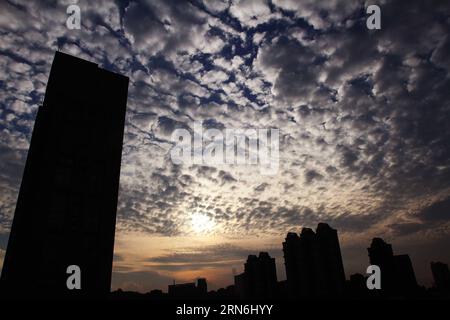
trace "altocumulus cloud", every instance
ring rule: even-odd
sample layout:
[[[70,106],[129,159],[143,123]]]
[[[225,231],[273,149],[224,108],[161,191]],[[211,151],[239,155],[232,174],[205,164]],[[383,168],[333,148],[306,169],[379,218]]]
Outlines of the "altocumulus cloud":
[[[320,220],[329,221],[344,232],[359,235],[379,234],[420,237],[437,227],[443,235],[448,235],[449,217],[445,210],[450,194],[450,90],[449,62],[450,5],[442,1],[379,1],[383,19],[381,31],[370,31],[365,28],[364,1],[199,1],[78,1],[82,11],[82,30],[68,30],[65,26],[67,1],[10,1],[0,3],[0,66],[2,70],[0,82],[0,234],[8,233],[37,107],[42,101],[53,52],[58,49],[98,63],[102,66],[130,77],[118,220],[118,232],[141,232],[165,236],[186,234],[187,213],[199,210],[208,214],[220,227],[223,234],[267,233],[281,235],[289,229],[303,225],[311,226]],[[280,173],[270,178],[259,175],[257,168],[178,166],[169,161],[170,133],[177,128],[191,128],[194,120],[216,128],[281,128]]]

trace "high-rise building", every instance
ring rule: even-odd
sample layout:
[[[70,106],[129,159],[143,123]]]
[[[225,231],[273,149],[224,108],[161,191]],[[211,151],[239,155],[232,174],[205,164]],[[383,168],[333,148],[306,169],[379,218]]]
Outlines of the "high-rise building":
[[[345,287],[345,274],[337,231],[325,223],[319,223],[316,231],[316,235],[318,244],[319,256],[320,261],[319,261],[321,277],[321,281],[319,291],[320,295],[329,296],[338,296],[344,293]]]
[[[395,266],[393,250],[391,244],[386,243],[383,239],[379,238],[373,238],[371,244],[372,245],[368,248],[369,260],[371,265],[376,265],[380,268],[381,274],[381,289],[386,292],[393,292],[395,285],[395,272],[396,274]]]
[[[317,285],[318,281],[317,276],[319,259],[318,258],[318,251],[317,247],[316,236],[313,230],[309,228],[303,228],[299,237],[296,233],[288,233],[285,242],[283,242],[283,248],[289,297],[293,298],[308,297],[315,296],[317,293]]]
[[[370,264],[372,265],[376,265],[380,268],[381,274],[381,292],[389,295],[394,294],[399,295],[411,295],[416,293],[418,287],[414,271],[410,257],[406,254],[400,255],[394,255],[393,252],[392,245],[387,243],[382,238],[373,238],[371,245],[368,249]]]
[[[236,296],[241,299],[248,299],[250,295],[249,283],[247,275],[245,272],[242,273],[234,276],[234,280],[235,292]]]
[[[418,286],[415,274],[411,260],[408,254],[404,254],[400,255],[394,255],[394,262],[396,270],[395,279],[396,283],[397,291],[404,294],[408,295],[416,290],[417,290]]]
[[[201,296],[205,296],[206,295],[208,290],[207,289],[207,280],[204,278],[201,278],[197,279],[197,288]]]
[[[244,271],[242,274],[235,276],[235,286],[238,297],[245,299],[262,299],[273,298],[276,296],[277,284],[277,280],[275,258],[271,258],[267,252],[260,252],[259,256],[253,255],[249,255],[244,267]]]
[[[51,69],[43,104],[38,110],[18,198],[2,272],[2,284],[4,289],[12,294],[24,295],[90,296],[99,296],[109,292],[111,277],[122,146],[128,87],[128,78],[100,68],[96,64],[56,51]],[[70,275],[66,271],[71,264],[80,268],[81,289],[69,290],[66,283]]]
[[[431,268],[433,276],[434,282],[434,284],[437,289],[446,291],[450,291],[450,273],[448,265],[441,262],[431,262]]]
[[[324,223],[320,223],[315,232],[309,228],[303,228],[300,235],[289,232],[283,245],[288,290],[290,298],[299,298],[323,296],[338,296],[344,293],[345,285],[345,276],[337,231]]]

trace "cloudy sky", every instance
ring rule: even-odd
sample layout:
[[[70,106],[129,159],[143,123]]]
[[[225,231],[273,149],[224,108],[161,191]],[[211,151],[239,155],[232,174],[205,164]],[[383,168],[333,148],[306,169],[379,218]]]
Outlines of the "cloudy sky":
[[[364,272],[368,264],[367,250],[371,237],[380,236],[393,244],[395,253],[410,253],[420,284],[431,285],[430,260],[450,261],[450,5],[444,1],[316,1],[312,0],[210,1],[103,1],[69,0],[27,1],[7,0],[0,3],[0,263],[4,255],[36,112],[42,101],[54,52],[58,50],[98,63],[102,67],[128,76],[130,81],[124,142],[114,264],[113,287],[144,291],[155,288],[166,289],[173,279],[179,282],[206,276],[212,289],[233,283],[233,273],[241,272],[247,255],[265,250],[276,258],[279,278],[284,278],[281,244],[287,231],[299,231],[303,226],[315,228],[319,221],[327,222],[339,231],[347,277],[354,272]],[[275,176],[261,175],[256,166],[174,165],[170,159],[171,134],[175,128],[192,128],[193,121],[201,121],[206,128],[280,128],[280,169]],[[370,3],[381,6],[382,30],[367,30],[365,9]],[[81,9],[81,30],[69,30],[66,26],[66,7],[77,2]]]

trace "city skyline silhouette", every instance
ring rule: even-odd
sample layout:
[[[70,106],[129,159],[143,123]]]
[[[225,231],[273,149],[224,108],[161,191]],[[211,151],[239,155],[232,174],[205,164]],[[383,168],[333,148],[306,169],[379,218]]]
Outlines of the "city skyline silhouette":
[[[370,289],[367,283],[369,277],[374,273],[363,274],[359,273],[351,274],[347,279],[344,271],[337,231],[325,223],[319,223],[315,233],[311,228],[303,228],[300,234],[289,232],[282,244],[287,276],[286,280],[277,281],[275,261],[267,252],[259,252],[259,255],[249,255],[244,265],[244,272],[234,277],[234,283],[217,290],[207,291],[207,279],[199,278],[194,282],[168,284],[167,292],[157,289],[144,293],[133,292],[120,289],[111,292],[111,298],[120,300],[124,299],[165,300],[204,300],[219,301],[224,300],[289,301],[331,299],[343,300],[344,299],[353,300],[444,299],[450,298],[450,270],[447,264],[440,262],[430,262],[430,268],[435,282],[432,287],[426,288],[418,284],[415,277],[415,273],[408,254],[394,255],[392,245],[379,238],[373,238],[371,243],[367,250],[368,262],[367,266],[374,265],[379,266],[381,273],[381,287],[377,289]]]

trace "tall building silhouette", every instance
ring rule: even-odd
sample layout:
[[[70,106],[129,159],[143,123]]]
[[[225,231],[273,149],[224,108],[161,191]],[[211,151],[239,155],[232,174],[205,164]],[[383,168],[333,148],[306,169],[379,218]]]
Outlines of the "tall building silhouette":
[[[431,269],[434,281],[434,283],[435,287],[439,290],[446,291],[450,291],[450,273],[448,265],[441,262],[431,262]]]
[[[318,258],[317,256],[318,252],[316,244],[314,231],[308,228],[303,228],[299,237],[296,233],[288,233],[283,246],[287,283],[289,297],[293,298],[308,297],[315,295],[316,291],[317,268]]]
[[[316,232],[319,254],[319,264],[322,282],[321,280],[319,291],[320,295],[331,296],[337,296],[343,294],[345,287],[345,274],[337,231],[325,223],[319,223]]]
[[[274,298],[276,297],[277,281],[275,258],[273,258],[266,252],[260,252],[259,256],[253,255],[249,255],[247,261],[244,266],[244,271],[242,274],[235,276],[235,289],[239,298],[244,299],[261,299]]]
[[[395,266],[393,250],[391,244],[386,243],[383,239],[379,238],[373,238],[371,244],[372,245],[368,248],[369,260],[371,265],[376,265],[380,268],[381,274],[381,287],[383,291],[388,292],[393,292],[395,285]]]
[[[337,231],[324,223],[319,223],[315,233],[311,228],[303,228],[300,234],[292,233],[288,233],[283,245],[288,291],[290,298],[299,298],[325,296],[337,296],[343,293],[345,288],[345,274],[342,259]]]
[[[206,295],[208,290],[207,289],[207,282],[206,278],[200,278],[198,279],[197,280],[197,287],[200,295]]]
[[[418,286],[415,274],[412,263],[410,257],[406,254],[400,255],[394,255],[394,262],[396,270],[395,269],[396,275],[395,273],[396,279],[396,287],[398,292],[404,294],[408,294],[413,292],[417,290]]]
[[[127,98],[128,78],[100,68],[96,64],[56,51],[53,61],[43,104],[38,110],[23,176],[4,262],[1,281],[6,292],[23,296],[30,295],[42,297],[46,295],[67,296],[100,296],[109,292],[111,277],[123,134]],[[68,290],[66,283],[68,276],[66,268],[72,264],[81,268],[81,290]]]
[[[394,255],[392,245],[387,243],[382,238],[373,238],[371,245],[368,249],[370,264],[379,266],[381,273],[381,288],[382,292],[389,295],[394,294],[411,295],[418,289],[418,287],[414,271],[409,255]]]

